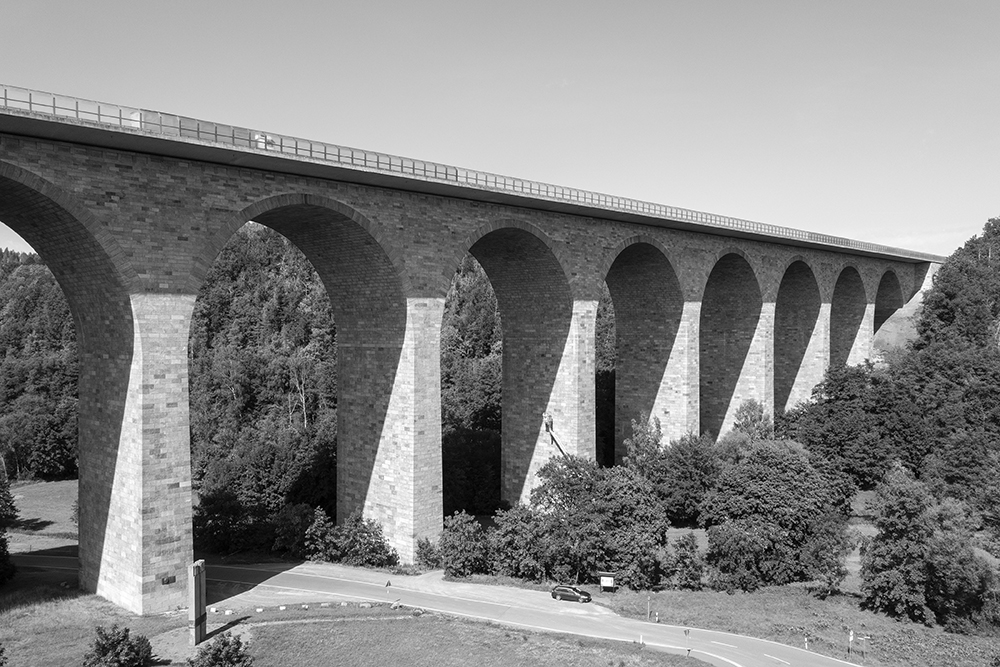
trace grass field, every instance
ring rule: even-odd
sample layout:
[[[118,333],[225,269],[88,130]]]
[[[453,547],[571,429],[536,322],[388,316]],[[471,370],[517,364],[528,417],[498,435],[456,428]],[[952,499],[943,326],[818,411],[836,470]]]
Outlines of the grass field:
[[[441,667],[468,665],[471,657],[482,667],[533,665],[656,666],[691,665],[693,661],[628,644],[595,641],[554,634],[516,632],[505,627],[430,614],[415,616],[408,611],[376,606],[370,609],[334,606],[326,609],[310,604],[310,610],[268,611],[258,615],[254,609],[236,610],[240,630],[248,634],[257,667],[394,664]],[[161,638],[179,636],[183,647],[187,622],[186,613],[139,618],[93,595],[82,595],[66,574],[23,571],[0,590],[0,644],[5,648],[10,664],[37,667],[63,667],[80,664],[92,642],[96,625],[123,625],[153,640],[154,647],[165,645]],[[76,481],[20,485],[13,490],[21,521],[8,537],[22,550],[48,548],[76,539],[76,527],[71,520],[72,505],[76,498]],[[183,658],[163,658],[158,665],[183,665]]]
[[[334,654],[340,664],[431,664],[438,666],[467,664],[471,654],[483,665],[555,664],[634,665],[677,664],[674,657],[652,653],[632,646],[587,642],[574,638],[516,632],[506,628],[430,615],[403,618],[376,607],[361,616],[328,617],[341,611],[325,611],[326,617],[297,615],[294,622],[247,612],[258,667],[273,665],[326,665]],[[811,649],[834,657],[845,658],[848,634],[852,629],[858,639],[856,648],[866,647],[865,664],[877,667],[982,667],[1000,655],[1000,637],[970,637],[945,633],[941,629],[894,621],[884,616],[861,610],[857,594],[859,561],[856,551],[847,562],[851,572],[844,586],[845,594],[821,600],[802,585],[772,588],[749,594],[670,591],[653,592],[648,602],[663,623],[718,629],[802,647],[808,633]],[[135,631],[150,637],[185,626],[186,620],[180,616],[137,618],[93,596],[81,596],[63,576],[23,573],[0,591],[0,641],[7,649],[12,665],[78,665],[92,638],[95,625],[126,624]],[[75,483],[51,483],[18,487],[14,491],[24,524],[11,539],[53,539],[76,531],[67,511],[75,497]],[[645,593],[603,594],[591,587],[596,603],[607,605],[624,615],[645,619],[648,598]],[[532,587],[548,587],[478,576],[475,582]],[[855,525],[861,533],[872,529],[860,516]],[[688,531],[671,531],[672,539]]]
[[[376,605],[366,609],[355,603],[345,606],[298,608],[281,611],[271,609],[259,614],[254,609],[236,610],[234,630],[247,637],[256,667],[326,667],[332,663],[346,667],[391,664],[437,667],[464,666],[473,661],[482,667],[551,666],[555,665],[665,667],[703,663],[625,643],[606,642],[561,635],[516,631],[502,626],[430,614],[414,615],[413,610]],[[95,626],[117,624],[129,627],[132,633],[145,635],[152,641],[159,665],[183,665],[183,658],[159,652],[164,636],[172,639],[167,645],[185,645],[187,620],[184,613],[138,618],[92,595],[81,595],[78,591],[60,586],[62,577],[39,573],[22,573],[14,583],[0,590],[0,645],[4,646],[11,665],[30,665],[34,667],[64,667],[81,663],[93,640]]]

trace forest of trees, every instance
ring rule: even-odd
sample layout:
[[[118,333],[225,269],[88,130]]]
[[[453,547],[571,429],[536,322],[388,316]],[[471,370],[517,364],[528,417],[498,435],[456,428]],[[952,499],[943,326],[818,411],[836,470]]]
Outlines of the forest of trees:
[[[803,580],[820,581],[824,590],[835,591],[844,575],[843,557],[855,545],[846,526],[856,491],[873,491],[872,515],[880,534],[862,545],[865,604],[890,614],[965,630],[1000,620],[996,573],[976,548],[1000,555],[1000,219],[992,220],[941,267],[919,317],[916,340],[877,363],[831,369],[809,401],[772,419],[752,400],[740,407],[735,430],[716,441],[696,433],[664,443],[657,420],[636,414],[623,465],[613,466],[615,315],[608,295],[600,302],[597,327],[597,461],[559,457],[545,467],[530,506],[504,507],[499,498],[502,326],[489,280],[471,256],[458,267],[447,302],[442,334],[442,435],[446,528],[439,543],[423,542],[420,557],[459,574],[481,571],[520,577],[587,580],[598,567],[615,567],[632,588],[666,585],[742,590]],[[304,256],[284,238],[266,228],[249,223],[232,239],[214,265],[197,299],[190,340],[191,451],[198,505],[195,514],[196,547],[223,552],[251,549],[342,555],[346,544],[377,544],[380,528],[355,516],[343,528],[331,526],[336,511],[337,337],[328,294]],[[3,251],[0,255],[0,450],[7,476],[14,479],[70,479],[76,474],[76,356],[72,319],[50,272],[32,255]],[[667,526],[707,529],[709,550],[701,555],[691,537],[667,543]],[[493,527],[485,531],[470,515],[493,515]],[[372,547],[382,561],[393,555]]]

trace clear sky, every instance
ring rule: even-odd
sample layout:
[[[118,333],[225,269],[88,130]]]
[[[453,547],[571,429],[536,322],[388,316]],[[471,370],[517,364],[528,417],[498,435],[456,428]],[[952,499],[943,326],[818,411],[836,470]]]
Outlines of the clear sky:
[[[947,255],[1000,213],[1000,53],[997,49],[1000,3],[996,0],[614,0],[420,0],[223,1],[0,0],[1,83],[166,112],[934,253]],[[0,229],[0,246],[26,247],[6,229]]]

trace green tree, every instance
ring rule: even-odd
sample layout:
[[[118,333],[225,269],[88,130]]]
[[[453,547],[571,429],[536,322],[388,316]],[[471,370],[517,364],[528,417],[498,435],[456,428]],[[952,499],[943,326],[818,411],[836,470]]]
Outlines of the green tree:
[[[473,574],[487,573],[490,569],[488,537],[474,517],[464,512],[457,512],[451,516],[445,518],[443,531],[438,544],[442,565],[447,575],[455,577],[467,577]]]
[[[7,533],[7,528],[15,523],[18,518],[18,512],[11,492],[8,478],[0,470],[0,586],[12,579],[15,573],[15,567],[10,557]]]
[[[804,449],[796,443],[777,441],[763,441],[752,444],[743,458],[725,468],[703,504],[701,519],[709,528],[709,547],[705,558],[713,570],[713,581],[721,588],[751,590],[760,586],[782,584],[805,579],[812,573],[807,560],[809,545],[817,542],[828,527],[823,521],[836,496],[828,480],[812,466]],[[841,532],[846,524],[842,521],[837,527]]]
[[[772,440],[774,436],[774,427],[772,419],[764,410],[764,406],[754,399],[749,399],[742,402],[737,409],[733,429],[738,432],[744,434],[753,442]]]
[[[707,495],[715,485],[722,468],[723,463],[718,449],[710,437],[689,434],[679,439],[672,441],[664,454],[664,476],[657,488],[670,524],[676,526],[696,526],[700,518],[700,509]]]
[[[489,532],[491,567],[491,571],[500,576],[506,576],[536,581],[544,579],[549,573],[549,564],[548,556],[550,549],[549,541],[551,537],[540,515],[524,505],[518,504],[509,510],[497,512],[494,517],[495,527]]]
[[[918,334],[917,347],[923,347],[938,342],[950,343],[960,339],[980,348],[997,347],[997,323],[1000,318],[1000,300],[996,299],[1000,291],[1000,218],[993,218],[987,222],[981,235],[972,238],[952,254],[935,275],[932,288],[924,295],[923,305],[917,325]]]
[[[865,605],[869,608],[885,612],[891,616],[908,618],[917,621],[933,621],[926,599],[927,573],[926,559],[933,530],[930,511],[933,499],[925,485],[917,481],[902,465],[898,463],[891,468],[878,488],[874,507],[877,535],[869,541],[862,553],[862,593]]]
[[[872,489],[895,460],[902,460],[912,467],[918,466],[929,449],[930,441],[927,436],[927,412],[916,404],[905,382],[897,381],[889,369],[876,369],[870,362],[856,366],[830,367],[823,382],[814,388],[811,400],[782,415],[777,426],[778,436],[802,443],[813,454],[829,462],[835,470],[849,477],[859,489]]]
[[[704,571],[704,563],[698,545],[697,539],[693,531],[675,539],[673,544],[675,557],[673,581],[676,588],[684,590],[701,590]]]
[[[668,525],[652,484],[631,467],[600,468],[594,461],[571,456],[552,459],[539,470],[539,485],[531,492],[532,506],[540,516],[544,534],[548,535],[547,569],[552,577],[563,580],[583,581],[592,579],[596,570],[612,570],[618,572],[620,584],[636,589],[650,588],[659,581]]]

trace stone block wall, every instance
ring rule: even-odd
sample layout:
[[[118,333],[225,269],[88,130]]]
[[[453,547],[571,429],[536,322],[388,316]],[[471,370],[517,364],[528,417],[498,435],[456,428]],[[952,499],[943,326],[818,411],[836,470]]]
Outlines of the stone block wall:
[[[477,256],[497,292],[504,328],[504,496],[525,500],[540,466],[563,451],[594,456],[594,320],[604,281],[610,285],[622,318],[623,405],[666,414],[665,434],[672,439],[692,430],[725,430],[739,401],[752,396],[772,408],[775,373],[790,397],[804,389],[827,363],[855,362],[868,351],[874,326],[921,284],[921,267],[902,262],[535,209],[416,192],[0,134],[0,218],[25,238],[52,269],[69,300],[80,342],[81,584],[136,612],[149,613],[185,604],[183,593],[191,550],[186,338],[196,291],[225,243],[248,219],[271,225],[304,251],[330,291],[341,341],[338,485],[343,512],[356,508],[384,523],[390,540],[408,560],[419,537],[433,537],[441,527],[440,326],[448,285],[465,252]],[[799,284],[807,269],[786,270],[797,260],[816,277],[821,310],[829,305],[829,328],[816,324],[807,344],[801,313],[815,311],[816,290],[796,286],[783,298],[780,284]],[[543,414],[552,415],[553,429],[546,430]]]

